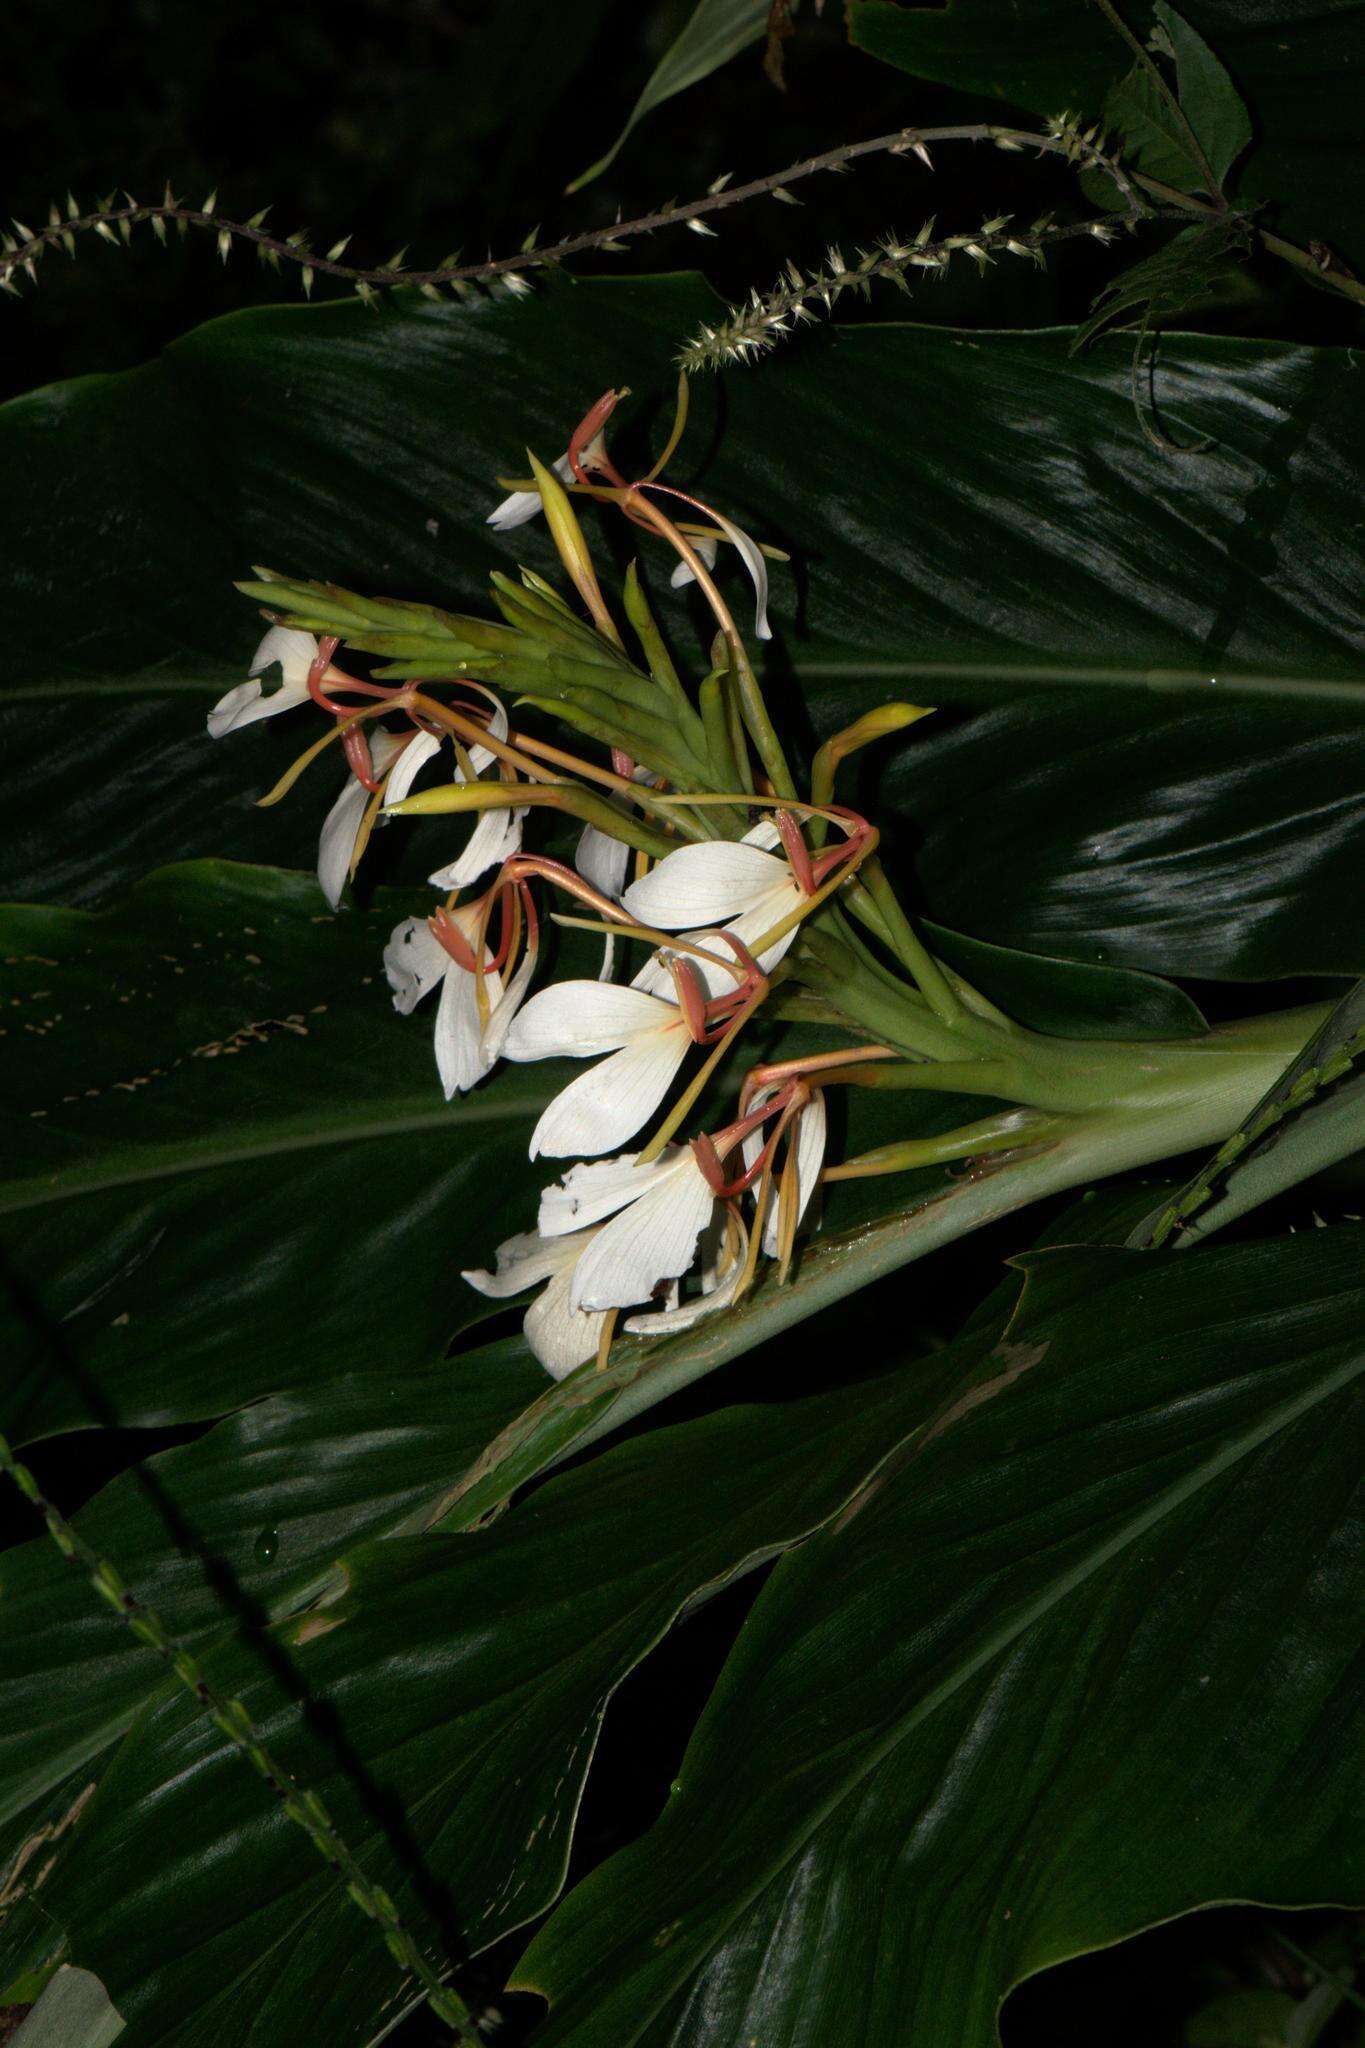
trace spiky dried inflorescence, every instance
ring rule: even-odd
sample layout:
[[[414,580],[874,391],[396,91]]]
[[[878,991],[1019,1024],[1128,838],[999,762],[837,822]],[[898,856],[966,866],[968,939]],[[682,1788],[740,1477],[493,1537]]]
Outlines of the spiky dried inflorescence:
[[[1107,219],[1057,226],[1046,215],[1022,232],[1010,227],[1011,216],[996,216],[974,232],[933,239],[933,220],[926,221],[910,241],[887,234],[873,250],[858,250],[855,262],[846,263],[839,248],[831,246],[824,261],[805,273],[790,259],[780,282],[767,295],[754,290],[747,304],[732,309],[727,319],[714,326],[704,325],[678,356],[679,366],[688,373],[748,361],[776,346],[798,324],[831,312],[841,296],[850,291],[868,297],[874,283],[886,282],[908,292],[913,271],[940,278],[955,255],[967,255],[982,272],[1000,255],[1028,258],[1041,265],[1047,245],[1084,237],[1108,242],[1121,230],[1131,231],[1149,212],[1145,208]]]

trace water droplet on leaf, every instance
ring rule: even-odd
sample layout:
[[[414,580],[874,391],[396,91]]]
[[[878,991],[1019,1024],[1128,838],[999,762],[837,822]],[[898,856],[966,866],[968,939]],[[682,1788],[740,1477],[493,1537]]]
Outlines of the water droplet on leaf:
[[[261,1530],[255,1539],[254,1554],[257,1563],[268,1564],[274,1560],[279,1548],[279,1531],[271,1528]]]

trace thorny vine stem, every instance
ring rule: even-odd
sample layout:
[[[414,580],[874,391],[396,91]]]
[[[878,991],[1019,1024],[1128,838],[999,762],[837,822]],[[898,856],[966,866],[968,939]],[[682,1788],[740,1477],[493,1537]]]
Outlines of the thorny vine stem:
[[[1206,218],[1222,209],[1133,172],[1061,121],[1052,132],[981,123],[902,129],[821,152],[738,186],[719,183],[689,203],[673,202],[632,220],[585,231],[542,249],[527,246],[515,254],[470,264],[448,263],[421,272],[403,267],[400,255],[372,269],[339,260],[348,236],[323,255],[312,250],[306,231],[276,237],[261,225],[266,209],[242,223],[218,215],[213,197],[198,208],[185,207],[168,188],[162,202],[115,207],[110,198],[88,213],[78,213],[69,197],[65,218],[54,203],[47,224],[36,232],[15,220],[17,237],[5,234],[0,259],[0,289],[17,295],[16,275],[23,273],[36,282],[36,259],[58,245],[74,256],[75,238],[92,232],[111,242],[127,241],[134,227],[148,222],[162,239],[170,222],[182,233],[190,226],[216,231],[224,258],[233,240],[248,242],[269,264],[290,261],[302,270],[307,292],[316,273],[353,285],[362,296],[402,284],[435,296],[440,288],[506,281],[514,289],[528,269],[553,267],[578,254],[617,251],[625,241],[671,226],[701,224],[709,215],[763,196],[790,197],[788,187],[821,172],[839,173],[861,158],[882,154],[926,154],[929,143],[960,141],[989,143],[1006,151],[1035,150],[1106,171],[1128,202],[1131,215],[1155,215],[1145,193],[1171,203],[1177,213]],[[1264,249],[1359,303],[1365,304],[1365,284],[1323,258],[1258,226],[1255,231]]]
[[[70,247],[70,239],[92,231],[108,239],[147,222],[199,227],[253,244],[265,255],[349,283],[385,289],[400,283],[416,287],[489,281],[557,264],[574,255],[603,249],[667,226],[685,225],[722,209],[777,192],[814,174],[841,171],[855,160],[875,154],[908,154],[935,142],[985,141],[1010,150],[1036,149],[1070,158],[1076,155],[1076,137],[979,123],[923,128],[903,128],[878,137],[833,148],[739,186],[726,186],[686,203],[673,202],[633,220],[583,232],[550,246],[471,264],[445,264],[424,272],[402,268],[397,259],[371,269],[312,252],[306,236],[276,237],[259,225],[260,215],[241,223],[219,216],[212,199],[200,208],[185,207],[169,190],[162,202],[114,207],[107,203],[88,213],[53,217],[41,231],[22,229],[19,244],[0,261],[0,287],[12,284],[13,276],[52,246]],[[1110,170],[1135,205],[1142,206],[1111,159],[1092,149],[1085,152],[1096,166]]]
[[[359,1909],[377,1924],[396,1963],[418,1980],[432,2010],[462,2044],[474,2048],[478,2040],[472,2013],[452,1989],[443,1985],[401,1917],[389,1892],[371,1880],[339,1831],[319,1793],[299,1786],[292,1774],[265,1745],[241,1700],[222,1694],[205,1676],[199,1661],[178,1644],[157,1613],[131,1590],[116,1567],[99,1554],[44,1495],[35,1476],[0,1434],[0,1466],[42,1518],[54,1543],[71,1564],[86,1572],[94,1588],[141,1641],[156,1654],[280,1800],[284,1813],[305,1832]]]

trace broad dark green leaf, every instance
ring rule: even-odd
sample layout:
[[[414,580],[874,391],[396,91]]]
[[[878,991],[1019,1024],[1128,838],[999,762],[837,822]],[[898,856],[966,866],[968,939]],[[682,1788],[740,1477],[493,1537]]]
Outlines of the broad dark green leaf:
[[[342,1548],[417,1521],[489,1439],[539,1392],[545,1376],[521,1344],[506,1342],[453,1361],[420,1366],[376,1364],[247,1406],[192,1445],[164,1453],[115,1480],[76,1520],[87,1541],[108,1557],[178,1637],[188,1642],[264,1623],[315,1596]],[[78,1764],[95,1756],[123,1731],[147,1699],[168,1689],[164,1671],[44,1534],[0,1559],[0,1825],[44,1797]]]
[[[657,105],[698,82],[764,36],[772,0],[696,0],[690,14],[646,82],[624,126],[608,151],[569,184],[568,192],[580,190],[609,167],[640,120]]]
[[[1365,845],[1365,801],[1357,739],[1340,729],[1314,728],[1236,706],[1198,711],[1172,708],[1166,717],[1114,709],[1104,721],[1038,698],[963,721],[927,721],[864,790],[873,813],[894,818],[892,857],[901,873],[911,866],[926,905],[944,924],[997,943],[1098,964],[1204,978],[1271,979],[1290,971],[1355,977],[1365,966],[1355,902]]]
[[[1239,203],[1271,205],[1276,229],[1301,243],[1326,241],[1358,269],[1365,258],[1360,202],[1364,169],[1354,89],[1362,16],[1358,0],[1305,12],[1281,0],[1184,0],[1180,11],[1225,66],[1253,118],[1257,139],[1236,181]],[[1002,99],[1046,117],[1070,109],[1096,120],[1105,112],[1106,95],[1130,72],[1133,53],[1094,6],[1072,6],[1069,0],[951,0],[948,6],[906,6],[898,0],[848,0],[849,35],[860,48],[914,75]],[[1155,16],[1142,0],[1120,11],[1144,40]]]
[[[1060,1036],[1165,1039],[1200,1035],[1208,1026],[1194,1002],[1174,985],[1147,974],[1031,954],[969,938],[925,921],[921,929],[938,957],[967,978],[1012,1018],[1034,1030]]]
[[[1170,58],[1174,74],[1153,62],[1169,89],[1163,94],[1147,65],[1136,65],[1105,100],[1106,127],[1116,128],[1127,164],[1183,191],[1221,192],[1224,178],[1252,139],[1252,126],[1245,107],[1224,66],[1191,24],[1164,0],[1155,0],[1152,45],[1160,57]],[[1186,123],[1212,173],[1211,182],[1194,151]],[[1170,103],[1172,94],[1178,103],[1178,114]]]
[[[1213,1899],[1248,1897],[1291,1903],[1365,1897],[1359,1840],[1360,1373],[1365,1364],[1365,1234],[1348,1228],[1171,1261],[1103,1249],[1046,1253],[994,1354],[995,1381],[946,1409],[841,1519],[777,1570],[745,1626],[684,1760],[677,1794],[653,1830],[582,1883],[533,1942],[517,1978],[553,1999],[545,2044],[724,2048],[830,2038],[856,2048],[918,2039],[989,2048],[1009,1985],[1049,1963]]]
[[[219,1682],[239,1693],[290,1767],[321,1790],[374,1877],[391,1886],[409,1923],[447,1959],[477,1952],[542,1909],[560,1887],[583,1781],[609,1694],[687,1605],[787,1546],[839,1510],[964,1368],[957,1358],[947,1367],[911,1364],[862,1385],[787,1405],[736,1407],[619,1448],[551,1484],[480,1535],[402,1538],[364,1547],[344,1559],[345,1593],[275,1638],[296,1676],[283,1687],[247,1649],[217,1654],[210,1665]],[[193,1705],[182,1699],[157,1705],[135,1726],[45,1890],[47,1906],[68,1934],[72,1957],[98,1971],[129,2021],[128,2048],[222,2042],[227,2014],[250,2009],[257,2048],[314,2037],[340,2047],[369,2040],[401,2002],[400,1979],[306,1842]]]
[[[369,912],[330,913],[312,877],[206,862],[157,874],[108,914],[14,906],[1,913],[12,1040],[23,1050],[12,1089],[0,1206],[7,1263],[20,1282],[8,1306],[12,1330],[3,1403],[6,1429],[21,1440],[89,1421],[147,1427],[214,1416],[373,1357],[394,1368],[427,1363],[480,1308],[458,1267],[519,1227],[536,1182],[526,1161],[527,1119],[546,1092],[545,1073],[518,1067],[456,1106],[444,1103],[432,1058],[430,1017],[396,1017],[380,965],[384,942],[406,899]]]
[[[1356,831],[1365,767],[1356,609],[1362,570],[1354,510],[1365,487],[1365,436],[1347,352],[1193,337],[1163,343],[1160,402],[1169,433],[1213,445],[1198,461],[1171,462],[1149,447],[1132,412],[1128,345],[1119,338],[1069,362],[1067,334],[969,334],[890,326],[815,336],[753,372],[699,385],[679,475],[795,555],[774,573],[773,706],[798,743],[889,697],[972,699],[1065,691],[1071,711],[1045,806],[1026,820],[1031,916],[1003,930],[995,904],[1021,869],[996,860],[969,896],[955,881],[979,834],[1016,817],[999,784],[1029,743],[1037,708],[1017,706],[956,798],[975,829],[955,832],[952,884],[929,891],[932,914],[989,940],[1094,958],[1114,906],[1091,905],[1097,854],[1073,821],[1089,809],[1104,818],[1103,873],[1120,897],[1125,963],[1196,972],[1322,969],[1328,886]],[[526,442],[554,454],[585,406],[607,385],[632,385],[619,445],[630,460],[661,439],[676,346],[715,303],[694,277],[624,283],[554,281],[525,303],[365,310],[345,305],[251,313],[198,331],[137,375],[40,392],[0,412],[0,453],[28,487],[0,540],[10,590],[5,705],[16,894],[108,895],[162,858],[223,854],[306,863],[319,813],[307,788],[271,813],[252,806],[301,741],[258,727],[214,746],[201,736],[205,704],[249,659],[259,624],[229,586],[254,561],[379,592],[479,610],[490,565],[552,567],[540,525],[494,536],[482,520]],[[1093,750],[1121,736],[1132,761],[1137,736],[1169,768],[1160,806],[1151,805],[1150,770],[1097,783]],[[1174,889],[1184,893],[1188,944],[1163,961]],[[921,725],[900,750],[905,761],[932,761],[938,741]],[[685,609],[670,608],[679,655],[693,659],[697,640]],[[54,760],[61,762],[61,829],[47,800]],[[1188,710],[1196,723],[1198,774],[1186,772]],[[1253,902],[1257,960],[1238,965]],[[1305,722],[1270,720],[1269,705],[1302,709]],[[908,855],[919,828],[914,814],[900,820]]]

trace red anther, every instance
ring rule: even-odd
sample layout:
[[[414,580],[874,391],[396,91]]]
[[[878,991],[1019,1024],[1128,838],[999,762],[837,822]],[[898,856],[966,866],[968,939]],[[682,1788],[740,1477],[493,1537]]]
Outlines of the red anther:
[[[582,454],[600,432],[614,410],[620,395],[615,389],[608,391],[590,408],[571,435],[568,450],[568,461],[579,483],[588,483],[588,474],[581,460]],[[629,488],[610,460],[604,446],[593,459],[592,467],[604,474],[618,487]]]
[[[817,887],[811,853],[805,842],[798,822],[792,813],[786,810],[778,810],[775,815],[775,823],[795,879],[803,894],[812,895]]]
[[[818,887],[838,868],[856,857],[866,844],[872,830],[869,822],[858,814],[832,805],[829,810],[847,834],[843,842],[827,850],[816,858],[813,869],[815,882]]]
[[[452,959],[468,972],[477,974],[480,970],[472,949],[463,932],[443,908],[427,920],[433,936]]]
[[[708,1043],[708,1021],[712,1005],[708,1002],[704,987],[696,968],[690,960],[671,954],[666,962],[674,983],[678,1005],[690,1036],[696,1044]]]
[[[322,636],[317,643],[317,652],[309,668],[307,683],[310,696],[325,709],[335,714],[339,709],[322,691],[322,682],[340,642],[336,636]]]
[[[342,742],[344,754],[353,775],[370,793],[377,793],[381,786],[374,773],[373,764],[367,737],[362,727],[356,725],[348,728],[343,735]]]
[[[734,1180],[727,1180],[723,1164],[713,1139],[704,1132],[691,1140],[691,1146],[699,1169],[713,1193],[721,1200],[734,1199],[748,1190],[763,1169],[768,1150],[766,1146],[752,1166]]]

